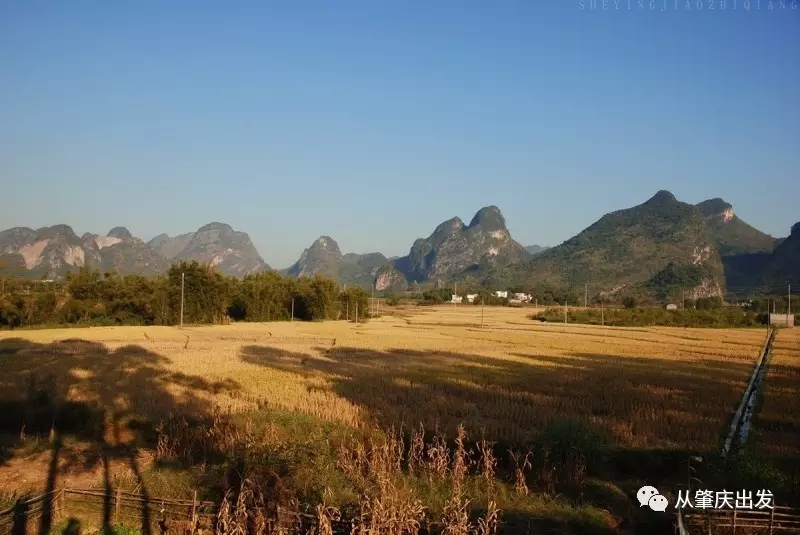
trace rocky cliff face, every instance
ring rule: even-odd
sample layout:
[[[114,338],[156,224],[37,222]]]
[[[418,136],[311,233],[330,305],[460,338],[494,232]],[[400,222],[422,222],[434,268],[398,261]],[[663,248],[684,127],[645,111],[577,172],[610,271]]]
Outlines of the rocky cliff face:
[[[72,268],[81,268],[96,259],[97,248],[78,237],[68,225],[56,225],[35,230],[29,228],[19,227],[0,232],[0,253],[7,262],[35,277],[52,278],[60,276]]]
[[[318,274],[333,277],[337,276],[343,260],[343,256],[337,242],[328,236],[320,236],[310,247],[304,250],[296,263],[286,270],[287,274],[297,277],[310,277]]]
[[[229,225],[224,223],[214,222],[202,227],[192,234],[185,247],[175,255],[174,260],[195,261],[215,267],[227,275],[240,277],[252,273],[269,268],[258,253],[247,233],[236,231]]]
[[[56,225],[35,230],[27,228],[15,228],[0,232],[0,254],[17,274],[38,278],[59,278],[64,276],[67,272],[86,267],[103,272],[115,271],[121,274],[139,274],[150,275],[159,273],[166,269],[166,261],[139,239],[132,237],[126,229],[119,226],[104,236],[87,233],[79,238],[68,225]]]
[[[467,226],[457,217],[441,223],[427,239],[417,239],[412,246],[408,256],[397,259],[393,264],[409,280],[421,281],[446,277],[457,274],[478,265],[506,265],[523,260],[530,256],[520,244],[513,240],[506,226],[505,218],[496,206],[487,206],[478,211]]]
[[[352,253],[342,254],[338,243],[332,238],[328,236],[320,236],[310,247],[304,250],[297,262],[285,271],[287,275],[298,277],[309,277],[317,275],[327,276],[335,279],[342,285],[355,285],[367,288],[371,288],[380,282],[387,285],[383,289],[396,289],[405,288],[405,279],[391,267],[390,261],[381,253],[356,254]]]
[[[162,235],[147,243],[134,236],[125,227],[114,227],[106,236],[88,233],[78,237],[69,225],[57,225],[36,230],[23,227],[17,227],[0,232],[0,262],[5,272],[33,278],[61,278],[68,272],[84,267],[103,272],[116,272],[123,275],[133,274],[154,275],[164,273],[172,261],[185,260],[195,260],[215,266],[228,275],[239,276],[261,269],[267,268],[245,233],[234,231],[229,225],[214,223],[203,227],[196,232],[172,238]]]
[[[96,246],[98,251],[99,263],[92,262],[91,268],[103,272],[115,272],[125,275],[131,274],[152,275],[160,274],[168,269],[168,261],[140,238],[134,237],[125,227],[115,227],[105,236],[89,235],[91,241],[87,243],[86,250],[90,250],[92,245]]]
[[[711,238],[720,255],[724,257],[734,255],[758,253],[768,253],[773,251],[777,244],[777,239],[756,229],[738,217],[734,212],[733,206],[720,198],[715,198],[704,201],[696,205],[706,219],[706,224]]]
[[[148,243],[154,250],[168,260],[174,260],[180,253],[186,249],[194,236],[195,232],[191,232],[172,237],[166,234],[161,234],[152,239]]]
[[[380,291],[388,290],[391,291],[403,291],[408,288],[408,284],[404,276],[391,265],[385,265],[378,269],[375,278],[375,290]]]
[[[796,222],[792,227],[790,236],[785,239],[779,244],[766,262],[764,273],[762,279],[768,284],[778,287],[789,284],[793,284],[793,290],[798,287],[796,293],[800,294],[800,222]]]

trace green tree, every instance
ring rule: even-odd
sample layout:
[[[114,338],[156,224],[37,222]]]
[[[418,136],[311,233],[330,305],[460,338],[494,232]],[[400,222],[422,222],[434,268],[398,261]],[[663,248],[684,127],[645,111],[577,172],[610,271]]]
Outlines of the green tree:
[[[169,307],[171,314],[171,323],[176,324],[180,322],[181,299],[181,279],[184,278],[184,323],[221,323],[226,316],[230,304],[231,286],[226,277],[209,266],[203,265],[195,261],[189,262],[183,261],[174,265],[168,270],[168,291]]]
[[[369,312],[369,295],[366,291],[359,287],[349,287],[340,294],[340,317],[345,319],[354,320],[357,311],[359,320],[367,319]]]
[[[12,328],[19,327],[23,321],[19,310],[15,302],[11,299],[0,297],[0,326]]]

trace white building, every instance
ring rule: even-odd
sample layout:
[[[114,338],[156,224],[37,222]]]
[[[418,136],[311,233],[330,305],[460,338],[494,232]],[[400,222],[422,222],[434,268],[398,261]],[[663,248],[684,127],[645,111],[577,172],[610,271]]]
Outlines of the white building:
[[[495,293],[496,297],[501,298],[507,298],[508,296],[508,292],[506,291],[495,291]]]
[[[679,307],[675,304],[667,304],[666,307],[667,310],[677,310],[678,308]]]
[[[452,303],[462,303],[464,297],[453,294],[451,300]]]
[[[531,296],[527,294],[523,293],[515,293],[514,295],[514,299],[520,302],[528,302],[531,300]]]
[[[473,303],[478,294],[467,294],[466,296],[467,300],[469,303]]]
[[[782,314],[770,313],[769,316],[770,325],[777,325],[789,327],[794,327],[795,323],[795,318],[794,314]]]

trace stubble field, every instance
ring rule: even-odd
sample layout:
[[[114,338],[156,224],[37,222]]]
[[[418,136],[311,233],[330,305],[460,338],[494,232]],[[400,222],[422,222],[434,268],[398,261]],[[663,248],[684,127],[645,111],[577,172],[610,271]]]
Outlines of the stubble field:
[[[764,341],[766,329],[623,328],[539,323],[530,319],[530,308],[446,306],[384,308],[382,317],[360,324],[343,322],[238,324],[224,326],[124,327],[0,332],[0,430],[0,491],[39,491],[60,486],[148,488],[152,495],[190,497],[193,488],[208,486],[206,496],[214,500],[234,453],[244,460],[258,450],[270,473],[280,473],[299,499],[318,500],[324,488],[336,488],[340,505],[383,490],[369,489],[348,463],[374,449],[370,438],[357,447],[347,435],[394,428],[435,430],[452,440],[462,423],[471,441],[489,440],[498,456],[525,451],[549,435],[549,444],[526,470],[524,456],[514,458],[505,492],[469,487],[471,499],[495,501],[504,510],[525,511],[524,533],[538,517],[558,523],[558,532],[584,532],[586,526],[614,526],[607,513],[630,520],[641,513],[626,495],[636,490],[640,476],[669,482],[689,452],[717,452]],[[763,403],[767,425],[755,434],[785,454],[790,447],[781,434],[792,424],[791,407],[796,406],[796,333],[780,333]],[[569,442],[579,437],[585,428],[608,448],[628,454],[626,483],[611,475],[623,489],[600,482],[600,502],[587,501],[594,483],[584,478],[595,444],[584,443],[577,459],[570,457]],[[426,483],[394,471],[395,489],[406,488],[444,518],[448,515],[441,474]],[[427,472],[450,469],[435,464],[437,441],[425,434]],[[199,432],[179,421],[183,416],[206,422]],[[561,460],[547,456],[563,440],[567,447]],[[578,483],[575,500],[569,497],[569,486]]]
[[[8,402],[25,392],[27,377],[51,374],[66,398],[95,403],[119,414],[158,419],[170,413],[203,413],[217,406],[234,411],[246,411],[261,407],[300,412],[357,427],[374,423],[436,426],[452,432],[460,423],[492,440],[519,442],[530,441],[547,422],[568,419],[584,420],[605,433],[620,447],[652,449],[665,448],[714,449],[744,389],[765,336],[765,330],[721,330],[666,328],[620,328],[543,324],[527,319],[528,310],[494,307],[482,314],[479,307],[404,309],[360,325],[345,322],[244,324],[206,327],[127,327],[51,330],[0,333],[0,355],[4,356],[0,398]]]
[[[800,459],[800,402],[800,328],[780,330],[774,343],[771,360],[765,378],[762,394],[762,403],[755,422],[755,447],[756,451],[770,455]]]

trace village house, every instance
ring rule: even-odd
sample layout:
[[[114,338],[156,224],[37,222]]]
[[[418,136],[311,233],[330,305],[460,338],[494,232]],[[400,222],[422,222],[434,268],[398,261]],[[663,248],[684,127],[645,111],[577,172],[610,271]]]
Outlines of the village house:
[[[451,300],[452,303],[462,303],[464,297],[453,294]]]
[[[495,293],[496,297],[501,298],[508,298],[508,291],[495,291]]]
[[[475,298],[479,295],[477,294],[467,294],[466,297],[468,302],[470,303],[474,303]]]
[[[774,325],[790,327],[794,327],[795,323],[795,318],[794,314],[789,314],[769,313],[769,321],[770,325]]]
[[[515,293],[514,295],[514,299],[520,302],[528,302],[531,300],[531,296],[527,294],[523,293]]]

